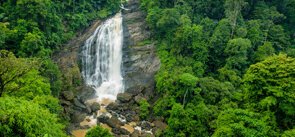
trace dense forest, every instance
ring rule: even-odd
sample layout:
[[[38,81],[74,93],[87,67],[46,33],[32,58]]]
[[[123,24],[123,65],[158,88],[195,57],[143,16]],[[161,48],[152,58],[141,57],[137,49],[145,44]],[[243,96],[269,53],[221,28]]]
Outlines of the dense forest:
[[[261,137],[270,136],[295,137],[295,0],[140,0],[142,9],[145,13],[148,27],[153,34],[149,41],[156,43],[157,53],[161,61],[161,67],[156,76],[156,102],[151,104],[142,101],[141,115],[142,119],[153,117],[162,117],[168,125],[167,129],[155,136],[189,136],[193,137],[200,136],[226,137],[230,136]],[[67,136],[65,130],[68,120],[63,117],[62,110],[58,98],[61,91],[68,87],[67,83],[63,83],[58,66],[51,59],[53,54],[63,48],[64,44],[72,38],[76,32],[88,26],[92,20],[104,19],[119,11],[120,0],[0,0],[0,7],[0,136],[9,137],[35,136],[54,137],[60,137]],[[87,136],[112,136],[104,129],[97,127],[89,131]]]
[[[266,136],[282,136],[287,137],[295,136],[295,68],[295,40],[295,0],[273,0],[269,1],[259,0],[141,0],[141,7],[147,13],[146,20],[154,35],[153,39],[157,41],[158,52],[162,65],[156,79],[157,94],[161,96],[153,107],[153,113],[157,116],[162,116],[168,124],[168,129],[161,135],[168,136],[222,136],[226,137],[231,136],[261,137]]]
[[[54,137],[59,137],[66,136],[65,127],[69,121],[63,117],[61,107],[58,99],[60,91],[68,88],[67,83],[63,83],[60,72],[57,65],[53,62],[51,58],[54,52],[58,51],[63,48],[64,44],[74,36],[77,31],[89,26],[90,22],[96,19],[103,19],[115,13],[119,10],[119,5],[120,1],[116,0],[19,0],[1,0],[0,3],[0,93],[0,136],[9,137],[22,137],[26,136],[31,137],[39,136]]]

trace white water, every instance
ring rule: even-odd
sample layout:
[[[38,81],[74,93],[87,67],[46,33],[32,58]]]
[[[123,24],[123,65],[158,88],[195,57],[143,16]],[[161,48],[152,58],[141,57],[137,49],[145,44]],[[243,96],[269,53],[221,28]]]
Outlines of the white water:
[[[108,98],[106,99],[116,100],[117,94],[123,92],[123,79],[121,73],[122,52],[123,38],[122,16],[120,12],[113,17],[107,20],[97,28],[93,35],[88,38],[82,48],[82,73],[84,80],[86,84],[92,87],[96,90],[96,94],[98,97],[98,101],[102,101],[102,99]]]

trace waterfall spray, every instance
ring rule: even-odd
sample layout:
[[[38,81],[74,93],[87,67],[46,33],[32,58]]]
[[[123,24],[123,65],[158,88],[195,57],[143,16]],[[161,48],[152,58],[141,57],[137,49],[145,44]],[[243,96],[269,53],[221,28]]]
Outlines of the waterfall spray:
[[[96,29],[92,36],[89,37],[82,48],[82,73],[85,83],[95,89],[99,100],[100,101],[105,98],[110,99],[115,101],[117,94],[123,92],[123,80],[121,72],[122,54],[123,36],[122,17],[121,13],[117,13],[114,17],[107,20]]]

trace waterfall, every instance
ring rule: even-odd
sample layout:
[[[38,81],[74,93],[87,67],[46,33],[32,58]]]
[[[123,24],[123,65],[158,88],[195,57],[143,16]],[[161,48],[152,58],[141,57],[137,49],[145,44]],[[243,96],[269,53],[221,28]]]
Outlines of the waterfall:
[[[107,20],[98,27],[95,31],[92,36],[91,36],[86,40],[84,45],[82,48],[82,74],[86,85],[93,87],[95,90],[99,100],[100,101],[105,98],[110,99],[115,101],[117,94],[123,92],[123,80],[121,72],[122,54],[123,36],[122,17],[121,13],[117,13],[114,17]]]

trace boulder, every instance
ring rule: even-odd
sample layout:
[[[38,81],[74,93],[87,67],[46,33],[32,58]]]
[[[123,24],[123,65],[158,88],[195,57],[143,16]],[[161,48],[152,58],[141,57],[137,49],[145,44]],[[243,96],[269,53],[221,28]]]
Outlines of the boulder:
[[[131,133],[129,131],[123,128],[113,128],[112,131],[112,133],[119,135],[128,135]]]
[[[69,101],[64,100],[60,100],[61,105],[64,106],[70,106],[71,104],[71,102]]]
[[[95,102],[91,104],[90,107],[91,111],[94,112],[98,112],[96,111],[100,110],[100,104],[97,102]]]
[[[135,130],[131,135],[131,137],[139,137],[140,136],[140,132],[137,130]]]
[[[66,100],[70,101],[74,99],[74,95],[72,91],[63,91],[62,94],[65,99]]]
[[[89,107],[91,106],[86,106],[86,110],[88,114],[91,114],[92,112],[91,108]]]
[[[86,114],[84,113],[78,112],[80,111],[75,111],[71,116],[71,121],[74,123],[79,123],[83,121],[86,116]]]
[[[119,110],[119,104],[117,102],[113,102],[109,104],[106,108],[108,110],[113,110],[114,111]]]
[[[148,130],[152,129],[152,124],[150,122],[146,121],[142,121],[140,124],[140,127],[142,127],[142,129]]]
[[[130,111],[134,113],[128,113],[125,115],[127,122],[130,122],[135,121],[136,122],[140,120],[139,116],[133,111]]]
[[[74,105],[80,108],[86,109],[86,106],[82,103],[76,98],[74,98]]]
[[[117,100],[118,100],[123,103],[129,102],[132,98],[132,95],[128,93],[124,92],[126,93],[119,93],[117,96]]]
[[[121,122],[117,117],[113,116],[111,118],[106,121],[106,124],[113,128],[119,128],[119,127],[124,125],[125,124]]]
[[[131,87],[126,90],[125,92],[129,93],[135,96],[141,93],[142,93],[145,88],[145,87],[141,85],[137,85],[132,87]]]
[[[107,115],[104,114],[100,115],[97,119],[98,124],[99,122],[104,123],[106,124],[109,119],[110,119]]]

